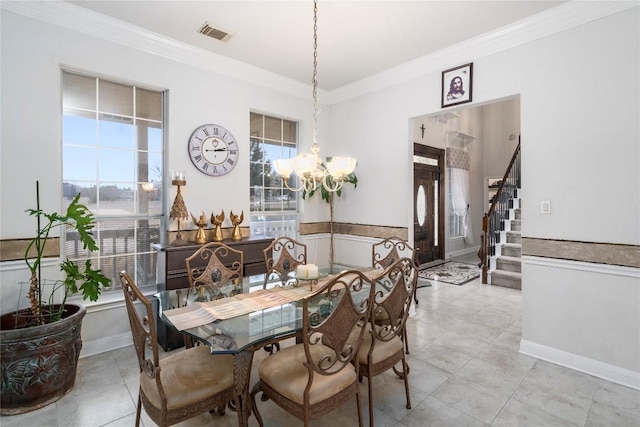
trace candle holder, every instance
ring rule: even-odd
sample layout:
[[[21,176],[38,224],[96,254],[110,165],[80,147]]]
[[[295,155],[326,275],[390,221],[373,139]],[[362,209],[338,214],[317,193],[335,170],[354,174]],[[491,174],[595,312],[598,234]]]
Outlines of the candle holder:
[[[183,240],[180,228],[180,220],[189,220],[188,212],[181,194],[181,186],[186,186],[186,180],[182,179],[174,179],[171,181],[172,185],[177,186],[177,193],[172,206],[170,213],[170,219],[174,219],[178,221],[178,227],[175,241],[171,244],[177,245],[181,245],[188,244],[188,241]]]

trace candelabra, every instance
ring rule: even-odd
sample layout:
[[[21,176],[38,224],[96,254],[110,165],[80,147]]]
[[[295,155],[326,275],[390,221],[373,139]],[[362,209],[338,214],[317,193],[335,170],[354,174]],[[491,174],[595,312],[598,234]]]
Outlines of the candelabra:
[[[181,186],[186,186],[186,181],[183,173],[180,172],[175,174],[171,182],[173,186],[177,186],[177,193],[170,212],[170,219],[175,219],[178,223],[178,227],[175,241],[172,243],[176,245],[187,244],[187,241],[183,240],[180,228],[180,220],[189,220],[188,212],[181,194]]]

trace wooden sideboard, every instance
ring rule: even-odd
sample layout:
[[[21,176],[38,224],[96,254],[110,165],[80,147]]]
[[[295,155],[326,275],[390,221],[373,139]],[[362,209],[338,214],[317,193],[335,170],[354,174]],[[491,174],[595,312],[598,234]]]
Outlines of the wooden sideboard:
[[[191,243],[186,245],[174,245],[158,244],[153,246],[157,253],[157,269],[158,291],[184,288],[189,287],[189,283],[186,268],[185,259],[191,255],[203,245]],[[226,240],[220,242],[243,252],[243,276],[260,274],[265,273],[264,251],[274,239],[270,237],[252,236],[238,241]],[[159,344],[167,351],[184,346],[182,335],[161,321],[156,313],[156,326]]]

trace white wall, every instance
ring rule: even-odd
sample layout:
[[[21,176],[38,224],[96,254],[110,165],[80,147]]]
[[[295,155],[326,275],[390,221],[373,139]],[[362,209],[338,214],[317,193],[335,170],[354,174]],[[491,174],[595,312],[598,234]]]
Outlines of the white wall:
[[[520,101],[517,97],[499,102],[488,104],[482,107],[482,163],[483,169],[482,174],[484,177],[495,176],[503,176],[516,148],[518,144],[518,137],[520,133]],[[513,139],[509,138],[513,135]]]
[[[497,59],[508,64],[518,60],[518,69],[506,69],[507,75],[514,75],[527,90],[522,91],[522,107],[523,156],[526,160],[523,170],[524,189],[531,204],[525,205],[523,215],[527,220],[523,225],[523,232],[526,236],[585,241],[637,244],[640,240],[640,223],[638,214],[640,207],[640,170],[638,166],[640,147],[638,96],[639,91],[638,68],[639,37],[638,12],[637,8],[629,12],[618,14],[524,46],[521,55],[513,59],[499,54]],[[552,215],[539,215],[540,200],[551,200]],[[616,221],[602,221],[613,214]]]
[[[639,102],[640,8],[631,9],[506,49],[478,48],[460,58],[460,49],[451,53],[448,66],[474,61],[474,101],[471,106],[520,95],[521,103],[523,189],[529,201],[523,208],[523,236],[640,245],[640,191]],[[222,199],[225,207],[248,211],[248,164],[239,165],[228,178],[199,177],[191,168],[184,146],[191,131],[201,123],[214,122],[227,127],[240,142],[248,140],[248,116],[250,108],[309,122],[312,103],[283,93],[166,60],[161,58],[2,11],[2,133],[0,237],[4,239],[28,236],[31,228],[23,212],[32,205],[32,184],[37,178],[53,188],[42,197],[44,208],[60,206],[60,66],[65,65],[98,74],[170,90],[169,168],[189,171],[184,199],[190,211],[215,210]],[[334,104],[324,107],[320,142],[325,153],[347,152],[358,159],[358,189],[346,192],[336,205],[335,221],[411,228],[412,135],[409,118],[440,112],[440,72],[447,65],[418,71],[417,78],[352,98],[345,96],[346,90],[334,94]],[[614,274],[609,270],[579,274],[567,273],[576,263],[542,266],[525,259],[523,267],[523,340],[546,348],[557,349],[574,356],[637,374],[640,370],[640,309],[629,301],[638,301],[638,276]],[[347,263],[370,251],[370,241],[338,239],[338,252]],[[89,312],[83,332],[86,350],[93,340],[107,340]],[[20,276],[14,271],[1,265],[3,312],[6,288]],[[122,311],[114,308],[113,313],[100,313],[100,322],[118,322],[127,330]],[[326,218],[326,208],[309,204],[306,218]],[[552,214],[543,216],[538,213],[539,200],[552,200]],[[303,126],[301,141],[311,140],[309,126]],[[594,349],[592,342],[604,342],[609,349]],[[596,328],[581,328],[595,319],[601,322]],[[570,311],[574,314],[570,323],[564,321]],[[579,1],[577,7],[592,7]]]
[[[527,279],[522,291],[522,322],[523,340],[521,346],[522,352],[594,375],[640,389],[640,350],[638,341],[640,336],[640,276],[637,269],[532,257],[524,257],[522,276]]]
[[[527,200],[523,208],[522,236],[638,245],[640,241],[640,137],[638,125],[640,90],[638,85],[639,65],[639,7],[480,58],[467,58],[474,61],[474,103],[482,104],[494,100],[521,95],[523,191]],[[563,342],[563,351],[593,362],[591,368],[601,363],[635,373],[640,372],[640,313],[637,272],[607,280],[611,270],[579,277],[566,274],[567,264],[554,265],[545,273],[558,279],[551,283],[568,285],[572,292],[565,292],[566,287],[552,286],[545,276],[534,274],[538,266],[528,265],[526,258],[523,267],[523,340],[552,348]],[[440,72],[433,72],[415,80],[335,104],[332,108],[332,131],[335,138],[342,136],[356,146],[362,187],[339,213],[341,220],[394,224],[410,224],[410,190],[405,191],[410,165],[409,154],[413,134],[407,127],[407,118],[440,112],[439,99]],[[538,208],[540,200],[552,200],[552,214],[541,215]],[[607,351],[596,351],[589,342],[606,342]],[[595,317],[601,322],[598,328],[580,327],[592,324]],[[570,324],[563,321],[570,310],[574,317]],[[365,208],[367,199],[376,201]],[[634,382],[628,374],[627,383]]]
[[[249,213],[249,112],[253,109],[302,121],[300,141],[311,140],[310,120],[312,113],[311,100],[286,95],[263,87],[220,75],[29,18],[3,10],[1,16],[2,130],[0,185],[2,201],[0,208],[0,230],[2,239],[31,238],[35,225],[33,219],[24,214],[26,209],[35,207],[35,181],[40,180],[41,206],[45,211],[61,211],[61,68],[67,68],[126,82],[169,91],[167,170],[181,170],[187,173],[187,185],[181,190],[188,210],[195,213],[221,210]],[[197,171],[188,158],[186,146],[192,130],[204,123],[215,123],[223,126],[233,133],[239,143],[241,160],[232,172],[222,177],[209,177]],[[83,328],[84,356],[100,346],[100,342],[130,331],[123,305],[115,303],[110,310],[90,304]],[[19,298],[20,292],[16,284],[29,278],[23,262],[1,263],[0,272],[2,313],[15,310],[19,301],[27,302],[26,298]],[[165,201],[170,208],[176,190],[170,187]],[[57,275],[57,265],[52,262],[45,274]],[[194,227],[183,222],[182,229]],[[103,298],[99,301],[103,304],[110,298]],[[176,230],[176,223],[169,228]],[[128,337],[124,344],[131,344]]]

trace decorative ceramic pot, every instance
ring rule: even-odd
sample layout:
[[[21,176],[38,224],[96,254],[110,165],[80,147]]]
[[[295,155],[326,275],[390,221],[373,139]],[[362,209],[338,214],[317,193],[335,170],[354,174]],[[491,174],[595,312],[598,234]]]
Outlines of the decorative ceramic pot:
[[[75,381],[77,363],[82,345],[81,336],[81,322],[86,313],[86,307],[67,303],[62,319],[53,323],[37,326],[25,327],[28,317],[28,309],[8,313],[0,317],[0,372],[2,380],[0,395],[0,415],[15,415],[38,409],[54,402],[71,390]]]

